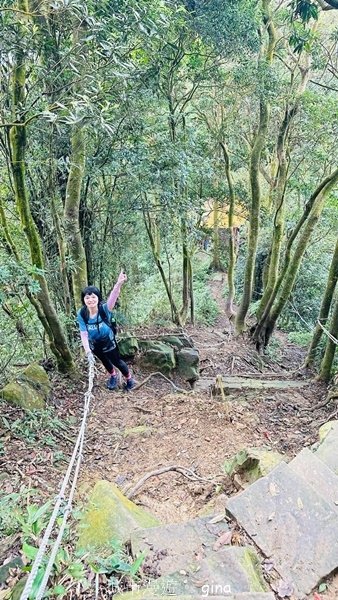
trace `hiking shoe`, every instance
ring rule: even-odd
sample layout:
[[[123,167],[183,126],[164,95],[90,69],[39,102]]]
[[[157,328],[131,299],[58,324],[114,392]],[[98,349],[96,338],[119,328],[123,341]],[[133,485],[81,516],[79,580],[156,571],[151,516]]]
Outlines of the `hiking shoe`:
[[[107,382],[107,388],[110,390],[114,390],[118,388],[118,383],[117,376],[115,375],[111,375],[110,379]]]
[[[124,386],[125,390],[129,391],[135,387],[136,383],[134,379],[132,378],[131,378],[127,380]]]

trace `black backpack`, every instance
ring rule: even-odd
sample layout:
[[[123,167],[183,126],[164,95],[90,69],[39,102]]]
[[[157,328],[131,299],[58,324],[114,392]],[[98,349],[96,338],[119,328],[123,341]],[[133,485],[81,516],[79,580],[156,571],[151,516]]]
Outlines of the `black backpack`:
[[[117,333],[117,324],[115,319],[112,315],[110,319],[106,313],[102,304],[101,302],[98,306],[98,314],[101,318],[104,323],[106,323],[112,330],[115,337]],[[83,306],[80,311],[80,314],[86,325],[86,328],[89,320],[89,312],[86,306]]]

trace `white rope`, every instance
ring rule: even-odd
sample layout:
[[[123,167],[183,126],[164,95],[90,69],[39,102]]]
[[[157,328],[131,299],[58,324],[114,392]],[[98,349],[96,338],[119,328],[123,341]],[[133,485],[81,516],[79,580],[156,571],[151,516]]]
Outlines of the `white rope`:
[[[330,331],[323,326],[319,319],[318,318],[317,323],[321,328],[323,331],[329,338],[334,344],[338,345],[338,341],[330,332]],[[291,301],[289,301],[289,303],[301,320],[307,327],[309,331],[313,331],[313,327],[307,323],[307,322],[298,311]]]
[[[94,368],[95,363],[93,358],[89,362],[89,379],[87,391],[84,398],[84,412],[79,433],[69,465],[61,486],[60,492],[56,498],[54,509],[40,545],[22,594],[20,600],[27,600],[30,596],[35,579],[44,557],[55,522],[59,514],[61,505],[65,498],[65,493],[77,456],[77,461],[74,474],[72,486],[69,495],[67,504],[64,511],[63,520],[60,527],[58,536],[54,543],[49,561],[38,591],[33,600],[41,600],[45,590],[64,531],[67,519],[71,511],[72,501],[74,494],[82,458],[82,452],[87,418],[91,400],[93,396],[92,391],[95,371]]]
[[[317,322],[324,332],[335,345],[338,345],[338,341],[322,324],[318,319]]]

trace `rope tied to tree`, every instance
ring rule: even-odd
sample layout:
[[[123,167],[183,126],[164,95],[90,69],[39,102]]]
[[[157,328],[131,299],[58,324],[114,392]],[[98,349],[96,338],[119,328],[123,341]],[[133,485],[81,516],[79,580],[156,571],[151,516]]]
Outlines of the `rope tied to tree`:
[[[68,517],[71,513],[73,500],[82,459],[82,455],[86,426],[91,401],[93,397],[92,391],[94,382],[95,370],[95,359],[91,355],[88,360],[89,364],[88,381],[88,385],[87,390],[84,396],[84,410],[79,432],[68,468],[63,480],[60,491],[56,498],[54,509],[47,526],[22,594],[20,600],[28,600],[32,591],[33,585],[46,552],[55,522],[66,499],[66,489],[74,469],[72,485],[68,497],[67,503],[64,509],[62,521],[60,525],[58,535],[52,547],[50,556],[42,579],[39,588],[34,597],[34,600],[42,600],[52,570],[56,555],[61,543]]]
[[[320,326],[323,331],[335,345],[338,345],[338,340],[332,335],[330,331],[325,328],[319,320],[317,320],[318,325]]]

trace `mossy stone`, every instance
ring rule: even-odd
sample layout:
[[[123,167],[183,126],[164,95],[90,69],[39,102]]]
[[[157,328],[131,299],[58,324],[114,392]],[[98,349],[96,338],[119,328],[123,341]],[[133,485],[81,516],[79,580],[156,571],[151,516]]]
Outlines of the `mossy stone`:
[[[1,391],[1,395],[5,401],[20,407],[26,410],[40,410],[45,408],[45,400],[43,394],[30,386],[31,385],[26,384],[11,382],[4,387]]]
[[[245,547],[240,562],[248,577],[250,584],[250,592],[263,592],[268,591],[268,587],[264,580],[261,569],[261,566],[257,555],[255,551],[249,547]]]
[[[36,363],[32,363],[26,368],[20,376],[20,381],[27,381],[31,386],[36,388],[42,392],[47,397],[50,392],[51,388],[51,384],[49,380],[48,376],[45,370],[41,366]]]
[[[177,360],[177,369],[180,376],[186,381],[195,382],[199,377],[199,353],[197,349],[193,348],[184,348],[178,352],[176,356]]]
[[[250,448],[239,451],[231,460],[224,462],[224,470],[230,477],[238,473],[241,477],[243,483],[250,484],[262,477],[266,476],[271,471],[280,463],[285,460],[286,457],[275,451],[271,451],[263,448]]]
[[[337,428],[338,430],[338,420],[333,420],[327,422],[319,428],[319,438],[320,442],[323,442],[326,437],[332,429]]]
[[[159,521],[149,513],[134,503],[124,496],[117,486],[110,482],[102,480],[97,482],[89,498],[88,507],[84,514],[79,527],[79,537],[78,546],[83,549],[90,548],[108,548],[113,540],[118,540],[123,543],[128,541],[133,530],[137,528],[147,528],[159,525]]]
[[[145,367],[152,368],[157,371],[160,371],[164,373],[170,373],[175,367],[175,356],[173,348],[166,344],[160,342],[148,341],[144,343],[140,341],[141,348],[144,352],[140,359],[140,363]]]
[[[136,355],[139,350],[139,346],[138,341],[136,337],[130,334],[126,334],[118,339],[118,346],[119,352],[122,358],[132,358]]]

